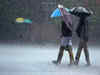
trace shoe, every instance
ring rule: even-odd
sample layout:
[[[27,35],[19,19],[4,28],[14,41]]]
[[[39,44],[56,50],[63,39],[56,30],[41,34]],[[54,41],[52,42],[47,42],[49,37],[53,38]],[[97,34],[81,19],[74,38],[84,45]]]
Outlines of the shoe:
[[[86,66],[90,66],[92,64],[88,63],[87,62]]]
[[[59,62],[58,62],[54,60],[53,62],[52,60],[53,63],[57,65],[61,63]]]
[[[70,63],[67,65],[71,66],[75,64],[74,63]]]
[[[73,63],[76,65],[78,65],[78,62],[76,61]]]

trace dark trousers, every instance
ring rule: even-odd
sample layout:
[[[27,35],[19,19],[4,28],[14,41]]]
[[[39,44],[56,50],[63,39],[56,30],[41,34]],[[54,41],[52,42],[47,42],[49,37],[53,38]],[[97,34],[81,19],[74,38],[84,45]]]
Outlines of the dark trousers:
[[[81,39],[79,45],[77,53],[75,58],[76,60],[75,59],[75,64],[78,64],[79,60],[82,50],[83,48],[84,52],[86,61],[89,66],[90,64],[89,54],[87,46],[87,41]]]

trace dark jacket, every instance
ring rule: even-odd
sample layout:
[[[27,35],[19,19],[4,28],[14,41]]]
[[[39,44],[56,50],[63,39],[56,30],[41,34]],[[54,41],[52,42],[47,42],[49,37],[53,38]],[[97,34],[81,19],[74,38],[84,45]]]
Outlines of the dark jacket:
[[[72,37],[72,32],[67,26],[63,20],[61,23],[61,30],[62,36],[67,37]]]
[[[88,21],[86,17],[80,17],[80,20],[76,30],[76,32],[79,38],[84,39],[82,40],[88,41]]]

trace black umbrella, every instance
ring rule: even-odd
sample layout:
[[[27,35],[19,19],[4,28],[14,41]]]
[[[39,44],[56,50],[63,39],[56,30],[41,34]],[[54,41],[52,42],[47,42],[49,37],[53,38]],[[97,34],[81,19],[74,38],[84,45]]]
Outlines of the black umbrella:
[[[86,17],[92,15],[93,13],[91,10],[83,7],[73,7],[70,11],[70,13],[74,15],[79,17],[84,16]]]

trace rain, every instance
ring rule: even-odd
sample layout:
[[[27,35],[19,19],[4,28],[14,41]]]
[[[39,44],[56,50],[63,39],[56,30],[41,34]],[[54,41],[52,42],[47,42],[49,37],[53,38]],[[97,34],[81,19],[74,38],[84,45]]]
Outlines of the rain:
[[[99,15],[100,9],[100,1],[98,0],[49,0],[6,0],[8,1],[1,0],[0,3],[0,75],[100,75],[100,26],[100,17],[100,13]],[[69,59],[69,55],[67,51],[64,51],[63,57],[61,63],[62,64],[55,64],[51,61],[58,59],[57,58],[59,51],[60,45],[61,25],[60,23],[62,18],[67,23],[69,23],[65,20],[67,19],[67,15],[62,17],[62,11],[59,10],[58,5],[58,4],[62,4],[65,8],[63,15],[67,13],[66,12],[70,13],[70,9],[80,6],[86,8],[88,7],[92,11],[92,15],[88,17],[89,25],[89,31],[88,29],[89,35],[88,46],[90,61],[91,64],[88,67],[85,58],[84,51],[82,51],[78,65],[73,64],[69,66],[70,61]],[[75,31],[79,22],[79,18],[74,16],[77,14],[75,12],[75,15],[72,14],[72,26],[73,24],[72,33],[72,46],[74,58],[74,60],[77,52],[79,42],[79,38],[77,36],[76,31]],[[54,14],[53,11],[56,11],[60,13],[58,14]],[[87,12],[85,8],[84,10]],[[79,13],[78,16],[80,16]]]

